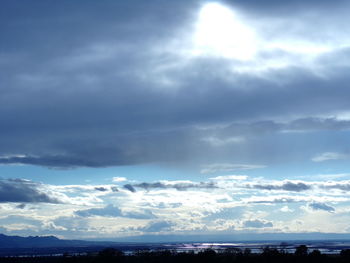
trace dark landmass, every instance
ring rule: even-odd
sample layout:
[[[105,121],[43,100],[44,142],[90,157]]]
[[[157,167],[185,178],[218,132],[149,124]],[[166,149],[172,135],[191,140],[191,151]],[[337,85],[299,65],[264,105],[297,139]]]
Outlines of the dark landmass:
[[[228,249],[217,251],[210,249],[201,250],[197,253],[191,252],[178,252],[169,250],[157,251],[139,250],[127,255],[121,251],[111,248],[106,248],[95,254],[83,255],[72,255],[52,256],[32,257],[0,257],[0,262],[9,263],[17,263],[21,262],[36,263],[41,263],[45,262],[50,263],[62,262],[71,263],[78,263],[82,262],[87,263],[164,263],[212,263],[278,263],[282,262],[285,263],[319,263],[341,263],[350,262],[350,249],[343,250],[338,254],[328,255],[330,254],[323,254],[318,250],[314,250],[310,251],[308,247],[304,245],[297,246],[292,254],[282,249],[271,248],[267,246],[262,248],[260,253],[252,253],[250,249]]]
[[[89,244],[90,242],[74,240],[63,240],[53,236],[31,236],[27,237],[15,236],[9,236],[2,234],[0,234],[0,248],[24,248],[33,247],[37,248],[42,247],[52,247],[73,246],[77,246],[85,244]]]
[[[0,233],[0,256],[10,256],[33,255],[55,255],[59,254],[70,253],[74,254],[100,250],[113,244],[116,244],[112,242],[82,241],[83,240],[63,240],[53,236],[31,236],[27,237],[15,236],[8,236]]]
[[[340,254],[350,250],[350,240],[268,240],[220,242],[199,242],[205,240],[201,239],[194,242],[167,242],[155,243],[98,241],[67,240],[63,240],[53,236],[31,236],[27,237],[0,235],[0,262],[19,262],[14,259],[23,259],[20,262],[61,262],[53,260],[77,260],[73,262],[86,262],[100,262],[101,253],[106,253],[115,260],[123,258],[124,262],[146,262],[143,257],[148,256],[151,262],[158,262],[158,257],[171,254],[171,261],[176,262],[183,257],[196,261],[204,253],[214,253],[217,261],[224,260],[229,260],[221,262],[234,262],[232,258],[228,257],[240,258],[249,254],[249,262],[254,262],[255,258],[273,254],[282,257],[287,257],[283,261],[296,260],[295,255],[296,248],[303,246],[307,247],[307,253],[303,256],[312,255],[313,251],[317,251],[326,258],[340,258]],[[42,261],[44,258],[48,261]]]

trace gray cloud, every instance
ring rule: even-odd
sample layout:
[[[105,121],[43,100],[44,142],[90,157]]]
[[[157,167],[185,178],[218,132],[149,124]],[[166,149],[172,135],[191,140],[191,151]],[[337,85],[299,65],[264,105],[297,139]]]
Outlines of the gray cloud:
[[[281,158],[281,155],[277,155],[278,151],[284,151],[284,145],[269,145],[276,153],[276,155],[267,156],[259,154],[266,142],[260,140],[261,135],[279,133],[282,138],[288,135],[283,135],[283,131],[308,131],[312,132],[323,131],[337,131],[348,130],[350,126],[348,121],[339,121],[335,119],[324,119],[309,118],[295,120],[285,124],[273,122],[274,121],[256,122],[246,124],[234,123],[220,129],[211,129],[203,131],[192,128],[177,130],[170,132],[155,132],[129,136],[125,135],[121,136],[117,136],[114,140],[123,142],[116,149],[108,146],[104,146],[93,143],[89,150],[79,149],[87,142],[78,138],[77,142],[65,143],[59,148],[64,148],[69,147],[72,151],[69,153],[58,155],[15,155],[3,155],[0,159],[0,163],[5,164],[28,164],[45,166],[55,168],[73,168],[81,166],[90,167],[100,167],[147,162],[153,160],[163,161],[168,160],[185,162],[186,156],[191,152],[196,152],[193,159],[195,161],[199,158],[206,160],[207,158],[221,160],[225,160],[228,151],[239,160],[245,161],[258,158],[265,162],[270,157]],[[191,134],[197,134],[197,137],[205,138],[211,136],[215,136],[220,139],[224,140],[233,136],[242,136],[255,138],[240,145],[223,144],[222,149],[214,147],[211,152],[203,151],[211,146],[205,141],[198,143],[198,139],[194,138]],[[264,167],[259,165],[232,165],[228,167],[209,166],[202,168],[203,172],[212,172],[221,170],[254,169]],[[155,146],[157,141],[164,146],[174,149],[171,153],[166,155],[159,155],[161,151]],[[243,154],[253,141],[255,143],[256,155],[250,155]],[[109,136],[103,137],[101,143],[106,139],[112,141],[114,138]],[[181,146],[173,146],[174,139],[177,142],[182,141]],[[306,135],[296,134],[296,138],[302,138]],[[296,147],[300,148],[305,146],[296,144]],[[288,155],[293,154],[293,151],[285,153]],[[310,152],[306,159],[315,152]],[[92,138],[87,140],[91,142]],[[240,149],[241,154],[238,154]]]
[[[163,182],[149,183],[144,182],[142,183],[137,184],[129,185],[131,184],[124,185],[124,189],[125,188],[132,192],[136,192],[136,188],[141,188],[146,190],[159,189],[175,189],[179,191],[185,191],[189,189],[214,189],[218,188],[215,183],[210,182],[190,183],[161,183]]]
[[[26,206],[27,205],[23,203],[18,205],[15,207],[19,209],[24,209]]]
[[[123,187],[131,192],[134,192],[132,193],[136,192],[136,190],[132,185],[128,184],[124,185]]]
[[[250,220],[244,221],[243,225],[244,227],[253,228],[258,228],[273,227],[273,224],[271,222],[263,221],[257,219],[255,220]]]
[[[345,191],[350,191],[350,182],[344,181],[346,182],[334,182],[330,184],[320,184],[320,187],[326,189],[335,189]]]
[[[63,155],[59,155],[61,156],[55,155],[57,156],[10,156],[0,157],[0,164],[24,164],[37,165],[44,166],[52,168],[75,168],[81,166],[90,167],[94,167],[103,165],[98,163],[91,160],[87,160],[82,157],[80,158],[75,156]]]
[[[257,12],[258,13],[264,13],[278,15],[290,15],[289,11],[292,9],[295,12],[301,12],[305,11],[309,8],[315,8],[315,10],[323,10],[336,9],[345,4],[347,4],[347,2],[343,0],[340,0],[334,3],[330,3],[329,1],[325,0],[315,1],[317,0],[311,0],[307,2],[301,0],[287,1],[284,4],[277,0],[269,0],[262,3],[258,0],[241,0],[235,1],[232,5],[232,1],[222,0],[221,2],[229,5],[238,6],[243,8],[247,8],[248,10]]]
[[[122,216],[122,212],[119,208],[112,205],[107,205],[106,207],[102,208],[94,208],[83,210],[76,211],[75,214],[82,217],[99,216],[104,216],[117,217]]]
[[[349,130],[350,128],[350,121],[346,120],[340,120],[333,118],[314,118],[308,117],[310,118],[297,119],[284,126],[284,130],[305,131],[313,131],[318,130],[325,131],[340,130],[338,131],[345,130]]]
[[[278,133],[283,132],[306,132],[329,131],[343,131],[350,130],[350,121],[344,120],[339,120],[335,118],[321,118],[310,117],[306,118],[302,118],[289,121],[284,123],[275,121],[269,120],[247,123],[233,123],[224,127],[211,130],[212,133],[216,135],[220,138],[226,138],[230,136],[258,136],[262,135]],[[209,132],[210,135],[210,129]]]
[[[271,199],[269,198],[261,197],[260,200],[255,200],[249,201],[249,203],[260,204],[267,204],[274,203],[272,204],[286,203],[291,203],[298,202],[302,201],[292,197],[276,197]]]
[[[110,191],[115,192],[119,192],[118,188],[115,186],[108,187],[100,186],[96,186],[94,189],[101,192],[106,192]]]
[[[114,186],[112,188],[111,186],[111,190],[114,192],[119,192],[118,188]]]
[[[157,217],[151,212],[152,211],[147,210],[139,212],[140,211],[123,211],[119,208],[113,205],[108,205],[102,208],[94,208],[83,210],[75,211],[75,214],[82,217],[100,216],[107,217],[124,217],[138,219],[153,219]]]
[[[145,232],[156,232],[167,231],[171,230],[171,227],[175,225],[172,222],[168,221],[155,221],[150,223],[146,226],[140,229]]]
[[[32,203],[60,203],[60,201],[54,197],[49,196],[49,195],[41,190],[42,185],[31,181],[20,179],[0,179],[0,202],[4,203],[5,202],[9,202]]]
[[[229,208],[225,208],[219,211],[211,213],[205,217],[205,219],[207,222],[211,222],[214,220],[218,219],[218,218],[226,220],[240,219],[244,215],[245,207],[241,206],[242,207],[238,206],[237,207]]]
[[[280,185],[278,184],[256,184],[248,187],[250,187],[262,190],[281,190],[295,192],[299,192],[309,190],[311,189],[311,186],[301,182],[297,183],[289,182],[284,182],[284,183]]]
[[[108,191],[108,189],[104,187],[95,187],[94,189],[98,191],[104,192]]]
[[[321,210],[333,213],[334,211],[335,213],[335,208],[324,203],[314,202],[307,205],[309,206],[309,207],[314,210]]]
[[[123,212],[123,216],[126,217],[136,219],[153,219],[157,218],[157,216],[153,214],[150,210],[145,210],[143,211],[133,211]]]

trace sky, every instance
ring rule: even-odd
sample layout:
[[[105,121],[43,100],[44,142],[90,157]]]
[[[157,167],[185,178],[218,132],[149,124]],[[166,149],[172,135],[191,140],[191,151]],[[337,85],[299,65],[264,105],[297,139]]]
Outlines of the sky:
[[[151,236],[155,242],[166,236],[187,236],[194,235],[231,237],[267,233],[289,235],[350,234],[350,74],[350,54],[349,1],[303,0],[231,0],[204,1],[198,0],[139,0],[101,1],[83,0],[39,1],[1,0],[0,8],[0,232],[9,235],[52,235],[68,239],[108,239]]]

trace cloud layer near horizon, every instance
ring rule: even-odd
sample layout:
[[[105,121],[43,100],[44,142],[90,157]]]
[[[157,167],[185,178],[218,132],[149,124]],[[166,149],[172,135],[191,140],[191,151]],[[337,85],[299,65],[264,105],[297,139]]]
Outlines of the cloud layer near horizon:
[[[160,235],[205,234],[240,233],[298,233],[302,232],[347,233],[349,216],[350,180],[322,181],[304,181],[268,180],[260,178],[224,177],[220,176],[201,183],[192,181],[135,182],[129,186],[136,190],[132,191],[127,187],[122,188],[122,182],[102,185],[66,185],[40,184],[27,180],[2,180],[1,185],[6,184],[8,189],[21,188],[24,194],[29,191],[23,185],[39,187],[42,195],[32,195],[31,199],[9,197],[18,195],[15,191],[0,203],[0,215],[1,231],[8,234],[32,235],[37,232],[56,235],[68,238],[106,238],[143,235],[149,233]],[[4,187],[0,187],[0,196],[3,196]],[[327,220],[332,216],[333,220]]]

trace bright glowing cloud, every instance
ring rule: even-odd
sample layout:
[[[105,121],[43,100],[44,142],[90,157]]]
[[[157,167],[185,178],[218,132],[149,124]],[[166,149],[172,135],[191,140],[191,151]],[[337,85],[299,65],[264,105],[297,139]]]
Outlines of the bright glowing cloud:
[[[253,30],[243,23],[233,11],[227,7],[218,3],[213,2],[205,4],[200,11],[198,20],[196,26],[196,31],[194,35],[194,54],[199,55],[208,55],[236,59],[245,61],[253,58],[256,51],[256,47],[257,41]]]

